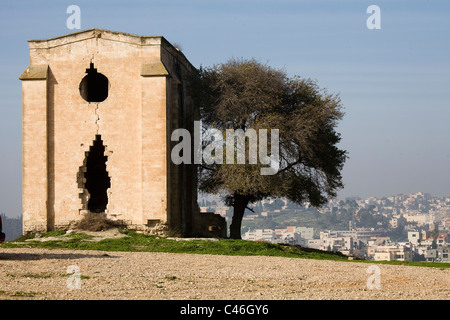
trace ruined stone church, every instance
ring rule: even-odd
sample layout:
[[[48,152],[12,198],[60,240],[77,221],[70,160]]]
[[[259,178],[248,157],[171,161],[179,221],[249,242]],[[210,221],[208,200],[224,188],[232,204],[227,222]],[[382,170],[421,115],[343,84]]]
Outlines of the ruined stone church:
[[[70,228],[88,212],[99,213],[104,211],[109,219],[120,221],[128,228],[147,231],[163,226],[185,236],[226,232],[223,219],[212,214],[200,214],[197,203],[196,170],[195,165],[174,165],[170,158],[173,143],[170,138],[173,129],[182,128],[192,131],[197,112],[186,87],[186,76],[195,69],[182,53],[161,36],[141,36],[99,29],[90,29],[49,39],[29,41],[30,64],[19,78],[22,82],[23,100],[23,233]]]

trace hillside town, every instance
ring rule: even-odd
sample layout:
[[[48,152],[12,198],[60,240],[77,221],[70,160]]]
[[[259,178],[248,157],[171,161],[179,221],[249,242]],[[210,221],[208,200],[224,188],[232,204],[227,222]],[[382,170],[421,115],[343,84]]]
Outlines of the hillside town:
[[[363,199],[355,197],[342,200],[331,200],[325,205],[319,208],[313,208],[307,203],[301,206],[288,201],[279,199],[262,201],[254,204],[246,213],[243,224],[242,239],[278,243],[284,243],[322,250],[340,252],[351,257],[378,261],[389,260],[410,261],[449,262],[450,236],[450,197],[436,197],[426,193],[419,192],[414,194],[404,194],[380,198],[374,197]],[[211,201],[203,199],[200,203],[201,211],[206,212],[214,211],[226,218],[229,224],[232,216],[232,208],[222,205],[217,199]],[[306,217],[312,217],[309,221]]]

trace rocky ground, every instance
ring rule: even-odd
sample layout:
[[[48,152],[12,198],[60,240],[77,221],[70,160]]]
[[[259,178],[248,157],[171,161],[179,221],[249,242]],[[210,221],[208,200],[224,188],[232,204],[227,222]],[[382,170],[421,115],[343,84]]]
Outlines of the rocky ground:
[[[402,299],[429,300],[450,298],[450,269],[386,265],[373,265],[365,263],[326,261],[272,257],[251,257],[139,252],[112,252],[0,248],[0,299],[81,299],[85,300],[110,299],[213,299],[277,299]]]

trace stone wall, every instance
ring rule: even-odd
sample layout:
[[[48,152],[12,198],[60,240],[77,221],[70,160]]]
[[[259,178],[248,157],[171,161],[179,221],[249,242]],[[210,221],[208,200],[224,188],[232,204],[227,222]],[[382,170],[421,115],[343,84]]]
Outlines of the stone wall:
[[[144,37],[98,29],[92,29],[50,39],[29,41],[30,53],[30,65],[21,76],[23,88],[23,226],[24,232],[49,230],[63,228],[80,219],[88,210],[89,192],[85,189],[86,160],[95,139],[99,135],[105,148],[106,170],[110,179],[110,187],[107,191],[108,201],[106,211],[108,217],[124,221],[135,229],[145,229],[149,220],[158,220],[185,234],[192,233],[195,228],[197,199],[196,192],[196,175],[194,166],[175,166],[170,160],[171,143],[170,134],[176,128],[189,125],[195,111],[186,92],[185,77],[194,68],[183,55],[161,36]],[[103,102],[88,102],[80,95],[80,84],[92,62],[95,69],[108,78],[108,96]]]

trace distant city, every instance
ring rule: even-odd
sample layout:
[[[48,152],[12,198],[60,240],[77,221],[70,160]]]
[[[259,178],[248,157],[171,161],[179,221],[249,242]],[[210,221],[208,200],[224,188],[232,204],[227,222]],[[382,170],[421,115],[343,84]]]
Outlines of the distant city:
[[[378,198],[373,196],[368,198],[350,197],[343,200],[334,199],[318,209],[306,203],[299,205],[285,199],[277,199],[265,200],[252,204],[246,212],[242,225],[242,238],[248,240],[288,244],[328,251],[340,252],[352,258],[360,258],[377,261],[389,260],[410,261],[449,262],[450,236],[450,197],[437,197],[427,193],[418,192],[414,194],[402,194]],[[222,215],[230,225],[234,208],[224,205],[217,196],[201,197],[199,199],[200,212],[213,212]],[[6,242],[22,236],[22,216],[12,218],[1,212]]]
[[[402,194],[378,198],[373,196],[366,199],[353,197],[342,200],[331,200],[325,205],[319,208],[314,208],[307,203],[299,205],[284,199],[267,200],[255,203],[245,213],[242,231],[242,239],[275,243],[284,243],[323,250],[340,252],[351,257],[373,260],[428,261],[450,262],[448,255],[450,244],[450,197],[437,197],[427,193],[418,192],[414,194]],[[199,204],[201,212],[214,212],[223,216],[230,224],[233,211],[232,208],[223,205],[217,197],[200,198]]]

